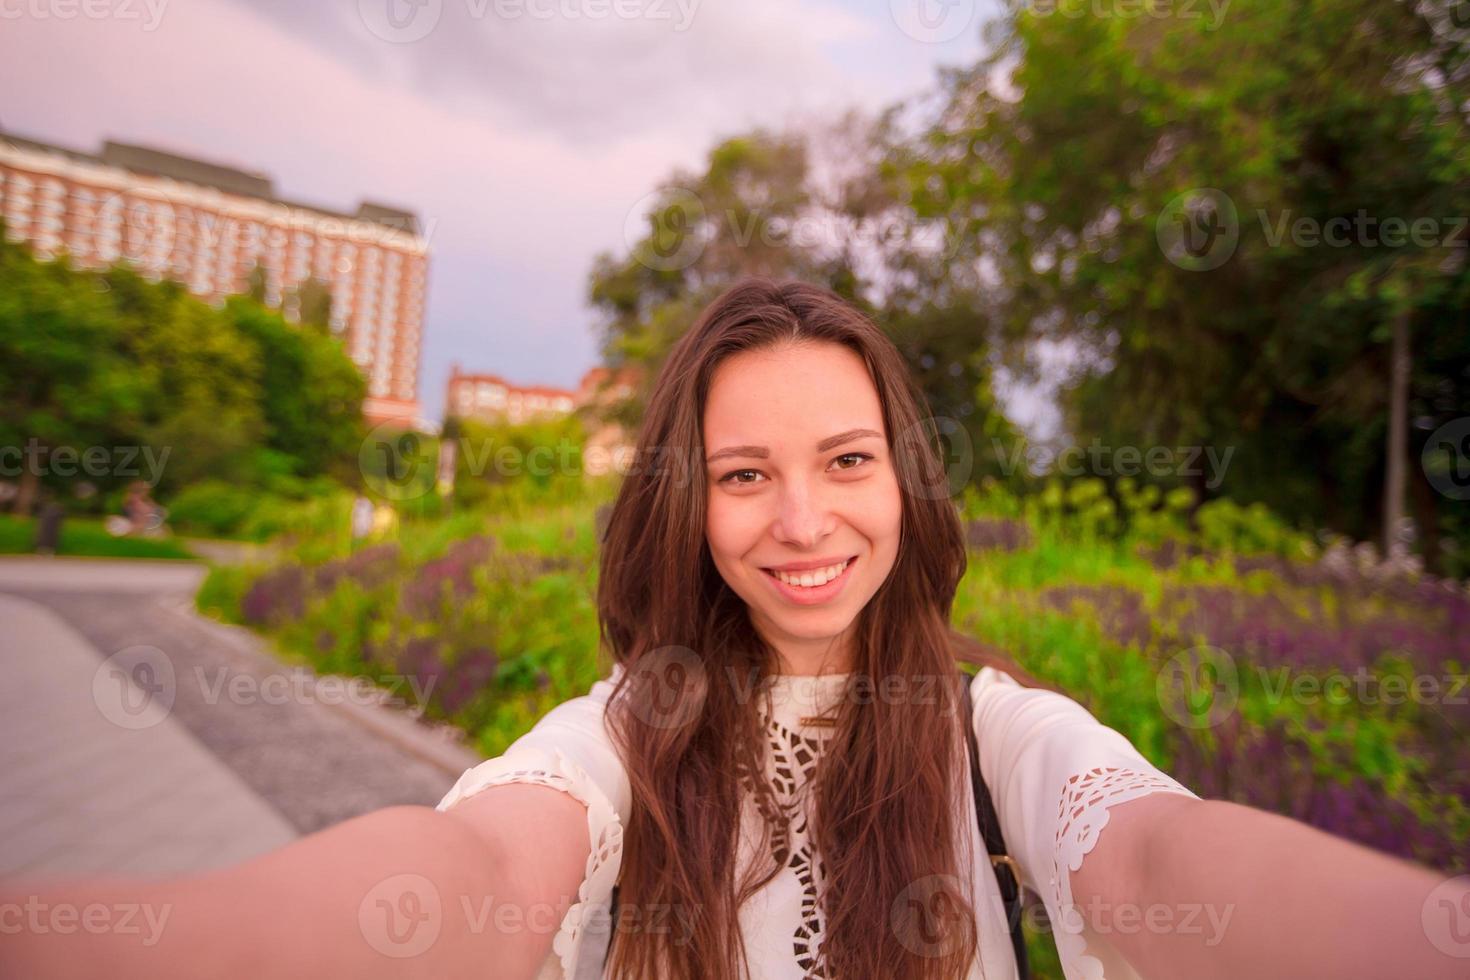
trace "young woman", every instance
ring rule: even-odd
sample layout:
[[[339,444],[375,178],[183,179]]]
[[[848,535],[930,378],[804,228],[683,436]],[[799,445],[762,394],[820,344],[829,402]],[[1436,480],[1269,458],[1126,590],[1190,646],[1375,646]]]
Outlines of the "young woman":
[[[128,897],[172,910],[161,939],[146,950],[117,936],[23,932],[0,957],[5,976],[217,977],[778,978],[1014,978],[1017,974],[999,883],[1012,866],[1047,911],[1067,978],[1464,977],[1470,887],[1248,806],[1196,798],[1078,704],[950,630],[951,602],[967,561],[947,476],[925,435],[924,404],[894,347],[868,319],[824,288],[749,278],[720,295],[677,344],[659,377],[603,542],[597,604],[613,669],[586,694],[555,707],[502,755],[467,770],[436,808],[394,807],[358,818],[236,867],[183,880],[52,889],[44,898],[79,905]],[[971,726],[1011,863],[990,861],[978,827],[962,724]],[[965,712],[955,661],[978,663]]]

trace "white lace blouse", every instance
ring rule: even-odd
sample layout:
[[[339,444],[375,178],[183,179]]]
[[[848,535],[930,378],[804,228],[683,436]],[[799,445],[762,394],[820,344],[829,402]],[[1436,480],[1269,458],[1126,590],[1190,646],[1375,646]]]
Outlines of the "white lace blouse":
[[[1010,855],[1020,864],[1023,887],[1044,901],[1066,980],[1136,980],[1137,972],[1091,928],[1072,902],[1070,879],[1107,824],[1109,806],[1156,792],[1195,795],[1146,761],[1123,735],[1105,726],[1075,700],[1050,691],[1023,687],[1007,674],[985,666],[971,682],[973,713],[982,773],[994,801]],[[488,787],[516,781],[560,788],[585,804],[592,847],[576,903],[567,911],[537,980],[579,980],[602,977],[612,891],[620,869],[622,827],[631,803],[628,780],[603,723],[603,711],[622,667],[581,696],[558,705],[503,753],[466,771],[435,808],[442,811]],[[791,822],[790,846],[775,853],[781,872],[740,909],[740,921],[751,967],[759,980],[817,980],[814,958],[822,931],[820,861],[814,858],[806,828],[810,794],[803,793],[831,729],[802,723],[829,708],[840,695],[848,674],[774,677],[768,716],[764,697],[755,698],[768,725],[767,776]],[[976,822],[968,769],[955,795],[968,895],[977,916],[979,951],[966,980],[1014,980],[1017,971],[997,882]],[[740,852],[743,863],[760,840],[760,819],[747,792]],[[679,936],[677,921],[666,925]]]

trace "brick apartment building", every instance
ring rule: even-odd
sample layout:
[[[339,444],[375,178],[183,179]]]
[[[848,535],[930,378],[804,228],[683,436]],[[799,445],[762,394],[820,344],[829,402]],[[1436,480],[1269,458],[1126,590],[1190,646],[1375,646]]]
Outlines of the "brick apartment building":
[[[520,386],[492,374],[465,374],[455,364],[447,385],[445,415],[518,425],[539,418],[551,418],[582,412],[589,432],[585,449],[605,450],[605,457],[625,458],[632,448],[631,440],[620,425],[604,420],[601,411],[634,394],[642,377],[640,369],[631,367],[614,370],[595,366],[582,376],[575,390],[543,386]],[[589,459],[589,473],[593,465]]]
[[[445,415],[518,425],[535,419],[565,416],[585,407],[604,407],[632,395],[641,377],[635,368],[624,368],[615,373],[605,367],[593,367],[582,376],[576,390],[544,386],[519,386],[495,374],[467,374],[455,363],[446,390]]]
[[[176,279],[196,295],[215,303],[246,290],[252,270],[259,264],[267,272],[267,301],[295,319],[294,289],[309,277],[324,282],[331,292],[331,327],[368,381],[363,414],[373,423],[392,420],[410,423],[420,418],[417,383],[427,284],[428,247],[414,213],[365,201],[350,215],[279,198],[269,175],[168,153],[157,149],[109,141],[94,155],[0,132],[0,210],[10,239],[27,242],[43,260],[65,252],[78,267],[102,267],[124,260],[151,279]]]
[[[446,414],[489,422],[505,422],[516,426],[540,418],[550,418],[571,414],[578,405],[578,393],[571,390],[545,386],[519,386],[495,374],[464,374],[457,363],[452,368],[446,394]]]

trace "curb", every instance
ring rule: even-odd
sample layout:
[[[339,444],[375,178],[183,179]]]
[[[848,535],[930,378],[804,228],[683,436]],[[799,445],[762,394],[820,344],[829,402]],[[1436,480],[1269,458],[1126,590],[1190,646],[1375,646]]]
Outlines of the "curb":
[[[448,725],[429,726],[407,713],[379,705],[362,704],[352,700],[323,699],[318,702],[323,706],[338,711],[354,723],[418,759],[457,779],[466,770],[485,760],[480,754],[454,739],[462,736],[458,729]],[[209,633],[254,665],[271,670],[278,670],[287,665],[316,675],[310,668],[284,664],[266,651],[264,641],[243,627],[215,622],[197,613],[193,606],[193,596],[185,597],[161,597],[156,601],[159,607],[203,632]]]

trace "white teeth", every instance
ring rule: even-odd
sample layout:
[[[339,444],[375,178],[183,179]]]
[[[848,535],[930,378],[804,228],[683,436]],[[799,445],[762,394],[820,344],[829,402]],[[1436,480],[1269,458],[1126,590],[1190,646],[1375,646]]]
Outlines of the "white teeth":
[[[794,574],[790,574],[777,570],[773,570],[772,574],[785,583],[790,585],[809,588],[826,584],[840,575],[849,563],[851,559],[838,564],[820,569],[809,570]]]

